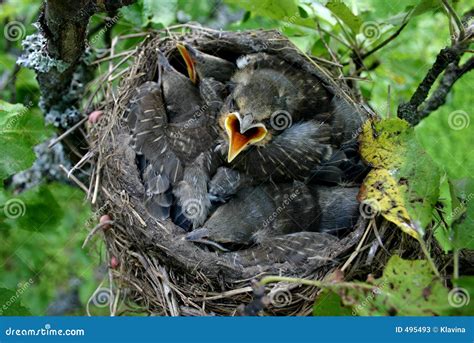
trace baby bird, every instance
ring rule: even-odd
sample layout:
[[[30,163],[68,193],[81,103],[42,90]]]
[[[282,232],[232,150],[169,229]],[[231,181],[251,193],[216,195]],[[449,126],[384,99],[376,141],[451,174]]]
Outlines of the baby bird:
[[[222,83],[228,82],[236,70],[236,66],[231,62],[215,56],[207,54],[196,49],[187,43],[178,43],[177,48],[186,64],[188,75],[192,82],[196,83],[205,79],[210,78]]]
[[[132,99],[128,119],[129,125],[133,132],[135,150],[141,156],[143,177],[147,193],[145,205],[151,215],[156,218],[165,219],[169,217],[174,204],[181,208],[185,205],[196,201],[194,192],[189,190],[191,168],[200,155],[212,147],[217,136],[216,131],[209,121],[206,109],[203,105],[199,92],[191,80],[176,70],[162,53],[158,51],[159,66],[160,70],[158,82],[150,81],[146,82],[138,88],[135,95]],[[202,224],[205,218],[201,218],[196,222],[196,218],[190,218],[195,225]],[[207,179],[201,182],[207,187]],[[207,197],[203,201],[204,205],[209,201]],[[173,212],[180,213],[176,208]]]
[[[205,238],[224,247],[236,247],[249,246],[269,241],[273,238],[300,232],[324,232],[336,235],[341,232],[352,227],[356,223],[358,216],[359,202],[357,201],[358,187],[329,187],[309,185],[296,181],[295,182],[275,185],[269,184],[243,188],[227,203],[221,206],[215,211],[201,228],[189,234],[188,239],[193,240]]]
[[[274,56],[262,53],[243,56],[237,63],[239,69],[232,78],[233,89],[226,101],[219,120],[223,141],[222,148],[226,150],[227,160],[231,167],[253,177],[257,180],[264,180],[270,178],[280,181],[305,180],[318,165],[331,156],[334,147],[340,140],[331,133],[340,130],[333,111],[332,96],[318,79]]]

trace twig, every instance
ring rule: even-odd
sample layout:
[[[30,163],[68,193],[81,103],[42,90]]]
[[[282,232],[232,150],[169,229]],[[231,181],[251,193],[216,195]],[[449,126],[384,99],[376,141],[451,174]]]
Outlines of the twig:
[[[108,56],[94,61],[93,63],[92,61],[92,65],[99,64],[113,59],[127,55],[132,54],[137,50],[135,49],[131,50],[129,50],[121,52],[111,56],[112,55],[106,55]]]
[[[72,174],[70,175],[68,170],[61,164],[59,165],[60,169],[64,171],[68,177],[69,178],[75,182],[86,194],[88,191],[87,187],[78,179],[73,175]]]
[[[82,167],[89,159],[93,157],[94,153],[95,152],[89,151],[81,158],[81,160],[74,165],[68,173],[68,178],[71,176],[74,171]]]
[[[338,62],[333,62],[326,59],[320,57],[312,56],[312,60],[313,58],[314,60],[322,63],[325,64],[340,68],[341,68],[344,66]]]
[[[438,87],[432,94],[427,101],[420,112],[421,119],[427,116],[432,112],[436,110],[441,106],[445,104],[447,96],[456,81],[465,74],[470,71],[474,69],[474,57],[472,57],[461,66],[457,66],[456,64],[452,64],[447,67]]]
[[[341,271],[344,271],[351,263],[357,256],[361,250],[362,245],[369,232],[371,228],[373,223],[373,219],[372,219],[366,229],[358,245],[355,250],[350,256],[341,269]]]
[[[459,258],[460,250],[458,247],[454,247],[453,252],[453,282],[457,282],[457,281],[459,278]]]
[[[248,286],[249,287],[245,287],[238,289],[232,290],[220,293],[218,295],[206,297],[198,298],[193,299],[193,300],[198,301],[219,300],[218,299],[228,298],[239,294],[252,292],[252,287]]]
[[[51,148],[66,137],[78,128],[87,121],[88,117],[87,116],[83,118],[80,121],[63,133],[58,137],[56,139],[52,140],[48,146],[48,148]]]
[[[359,58],[363,60],[367,58],[367,57],[371,55],[385,46],[397,37],[407,25],[408,23],[408,18],[394,33],[375,47],[367,52],[359,56]]]
[[[418,241],[423,252],[430,266],[435,274],[438,278],[441,278],[441,276],[427,248],[425,243],[421,237]]]
[[[344,40],[333,33],[324,29],[325,28],[320,27],[321,31],[327,34],[337,41],[339,42],[343,45],[349,49],[351,49],[351,47],[349,43],[345,41]]]
[[[465,32],[464,27],[461,20],[455,11],[447,0],[441,0],[446,9],[448,13],[452,18],[456,24],[457,28],[459,32],[459,40],[461,41],[463,40],[465,36]]]
[[[461,21],[447,1],[442,0],[445,7],[455,20],[460,31],[459,38],[452,40],[452,45],[443,49],[439,52],[433,65],[417,88],[408,103],[404,103],[399,106],[397,113],[399,117],[405,119],[413,126],[417,124],[424,118],[440,106],[445,103],[446,96],[456,80],[473,68],[471,59],[461,67],[457,67],[463,54],[468,51],[469,45],[472,41],[474,36],[474,29],[472,25],[464,30],[464,22],[467,24],[474,11],[473,9],[465,13]],[[426,100],[433,85],[439,76],[445,70],[443,78],[440,85],[427,102],[423,109],[419,109]]]
[[[105,226],[111,225],[115,222],[111,220],[109,220],[100,223],[93,228],[88,235],[84,241],[83,245],[82,246],[83,250],[85,248],[93,236],[100,230]]]
[[[335,62],[338,66],[339,75],[342,76],[343,76],[342,70],[343,66],[340,63],[340,62],[336,56],[336,55],[332,50],[327,42],[323,39],[322,30],[320,25],[318,21],[317,24],[317,29],[319,33],[320,37],[320,39],[323,43],[326,49],[329,53],[333,61],[334,64]]]
[[[101,164],[101,156],[99,153],[99,158],[98,158],[95,172],[96,176],[95,181],[95,186],[92,199],[90,203],[95,204],[97,200],[100,182]]]
[[[260,286],[265,286],[266,284],[278,282],[297,283],[305,285],[331,289],[350,288],[354,289],[355,288],[360,288],[365,289],[372,290],[377,286],[363,283],[339,282],[327,282],[316,280],[312,280],[300,278],[296,278],[275,276],[267,276],[262,279],[259,283]]]
[[[401,104],[398,108],[398,116],[401,118],[407,120],[413,127],[423,119],[419,110],[420,105],[425,101],[433,85],[441,73],[452,63],[458,63],[461,55],[466,45],[457,43],[451,47],[446,47],[439,52],[434,63],[412,96],[408,103]]]

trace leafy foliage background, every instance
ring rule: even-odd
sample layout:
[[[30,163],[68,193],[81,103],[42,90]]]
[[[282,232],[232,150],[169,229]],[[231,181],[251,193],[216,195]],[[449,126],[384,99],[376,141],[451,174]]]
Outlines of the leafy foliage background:
[[[12,313],[42,315],[48,313],[48,307],[66,294],[77,296],[76,306],[65,312],[69,314],[84,314],[86,302],[102,279],[108,262],[101,258],[102,247],[98,244],[86,250],[80,249],[89,229],[95,225],[91,210],[80,190],[68,185],[46,182],[19,195],[6,187],[10,175],[30,167],[35,158],[33,147],[52,135],[54,130],[45,126],[39,105],[39,90],[33,71],[15,66],[16,60],[21,53],[21,38],[36,31],[32,25],[37,17],[41,1],[25,0],[10,0],[0,4],[0,33],[5,33],[9,24],[16,21],[23,24],[25,31],[20,33],[20,39],[0,39],[0,182],[0,204],[5,204],[12,199],[20,199],[27,205],[24,215],[16,220],[0,215],[0,306],[27,283],[28,287],[11,307]],[[377,65],[373,70],[363,72],[361,86],[363,95],[381,116],[395,116],[397,105],[407,100],[432,64],[437,53],[450,42],[447,15],[440,9],[438,1],[424,0],[388,1],[370,0],[352,1],[268,0],[256,1],[140,0],[117,14],[118,21],[112,28],[100,29],[106,15],[95,15],[90,23],[91,33],[89,40],[96,52],[105,47],[104,37],[142,31],[190,21],[220,29],[237,30],[267,28],[279,29],[303,50],[327,59],[331,58],[322,42],[327,42],[332,49],[342,57],[342,62],[348,61],[350,52],[340,41],[353,41],[366,51],[375,46],[399,27],[409,10],[415,9],[414,15],[399,36],[365,61],[366,66]],[[447,103],[424,120],[414,130],[418,140],[440,169],[441,177],[440,200],[451,210],[456,207],[449,184],[458,184],[458,191],[468,195],[474,193],[474,121],[472,110],[474,87],[472,76],[467,75],[456,83],[449,96]],[[474,201],[467,204],[468,220],[464,221],[463,240],[472,250],[474,243],[473,233]],[[460,110],[465,112],[472,123],[459,130],[454,130],[448,120],[450,114]],[[453,248],[449,228],[438,228],[437,237],[447,252]],[[361,26],[374,22],[378,31],[373,40],[360,35]],[[115,51],[127,50],[138,42],[131,38],[120,42]],[[455,1],[454,5],[459,14],[469,9],[469,1]],[[315,25],[317,20],[324,32],[320,35]],[[388,102],[388,86],[391,94]]]

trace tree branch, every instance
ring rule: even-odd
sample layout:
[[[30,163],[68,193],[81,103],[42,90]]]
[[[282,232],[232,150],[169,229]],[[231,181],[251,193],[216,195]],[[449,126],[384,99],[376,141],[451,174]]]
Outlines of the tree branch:
[[[444,103],[447,95],[456,80],[472,68],[470,60],[462,67],[458,67],[459,61],[468,48],[474,36],[474,27],[472,25],[462,30],[463,34],[452,45],[441,50],[438,54],[434,63],[408,102],[400,104],[397,111],[398,117],[406,120],[413,126],[417,124],[430,113]],[[445,72],[441,84],[429,100],[427,100],[428,95],[434,83],[443,72]],[[470,15],[471,9],[464,17]],[[422,109],[419,108],[427,101]]]
[[[55,0],[44,0],[38,21],[39,32],[25,38],[23,42],[24,52],[17,61],[18,65],[33,69],[36,73],[41,95],[40,107],[45,114],[47,123],[51,123],[58,127],[59,131],[63,132],[81,122],[85,115],[81,110],[80,104],[86,85],[93,77],[93,66],[87,64],[84,59],[86,50],[87,28],[91,16],[98,12],[114,13],[121,7],[132,3],[136,0],[77,0],[73,1]],[[64,149],[67,156],[63,164],[70,161],[74,164],[82,157],[75,155],[77,151],[87,148],[84,135],[81,130],[77,130],[65,139]],[[42,149],[41,154],[54,156],[55,152],[47,149]],[[48,170],[40,170],[41,173],[48,173]],[[36,176],[37,170],[30,174]],[[63,149],[59,150],[63,155]]]
[[[90,17],[95,13],[101,11],[114,12],[122,6],[130,4],[135,0],[78,0],[74,1],[54,0],[45,0],[39,20],[41,28],[47,41],[47,51],[50,57],[57,60],[63,61],[68,64],[68,68],[63,71],[53,68],[44,73],[38,72],[38,80],[43,99],[43,104],[46,110],[50,109],[54,105],[60,103],[64,98],[65,94],[68,90],[78,63],[85,53],[87,28]],[[65,104],[66,107],[73,104]]]
[[[397,37],[407,25],[408,24],[408,20],[407,20],[391,35],[386,39],[378,45],[369,51],[365,53],[362,54],[359,58],[362,60],[366,59],[366,58],[385,46]]]
[[[457,28],[459,31],[459,39],[463,41],[465,34],[464,27],[462,21],[458,16],[456,12],[451,5],[448,0],[442,0],[442,2],[445,7],[447,12],[452,19],[453,19],[456,24]]]
[[[420,117],[424,118],[432,112],[436,110],[441,106],[445,104],[447,96],[456,81],[465,74],[473,69],[474,69],[474,57],[472,57],[461,66],[455,65],[457,64],[452,64],[447,67],[438,87],[426,102],[420,112]]]
[[[446,68],[451,63],[458,64],[462,50],[458,45],[453,47],[448,47],[441,50],[434,63],[412,96],[408,103],[401,104],[398,109],[398,116],[406,120],[413,125],[415,125],[422,119],[418,110],[419,106],[425,101],[431,88],[438,77]]]

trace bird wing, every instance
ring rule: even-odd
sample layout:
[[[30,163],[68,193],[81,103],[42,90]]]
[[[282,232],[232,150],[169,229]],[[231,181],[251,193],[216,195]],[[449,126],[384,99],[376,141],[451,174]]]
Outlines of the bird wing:
[[[149,81],[143,84],[136,91],[130,102],[130,107],[128,117],[128,124],[132,130],[133,144],[135,150],[141,157],[141,171],[146,190],[145,205],[150,215],[156,218],[165,219],[169,217],[172,202],[171,185],[178,181],[182,177],[183,169],[182,162],[170,147],[165,131],[168,121],[162,97],[161,87],[157,83]]]
[[[185,167],[193,161],[203,152],[208,150],[214,142],[217,135],[216,131],[211,128],[207,119],[207,111],[196,112],[185,120],[181,122],[170,123],[163,98],[162,90],[159,84],[155,82],[149,81],[138,87],[130,103],[130,108],[128,116],[128,122],[132,130],[135,151],[146,159],[142,171],[147,194],[145,204],[150,213],[157,218],[164,219],[169,217],[171,208],[173,203],[172,188],[183,179]]]

